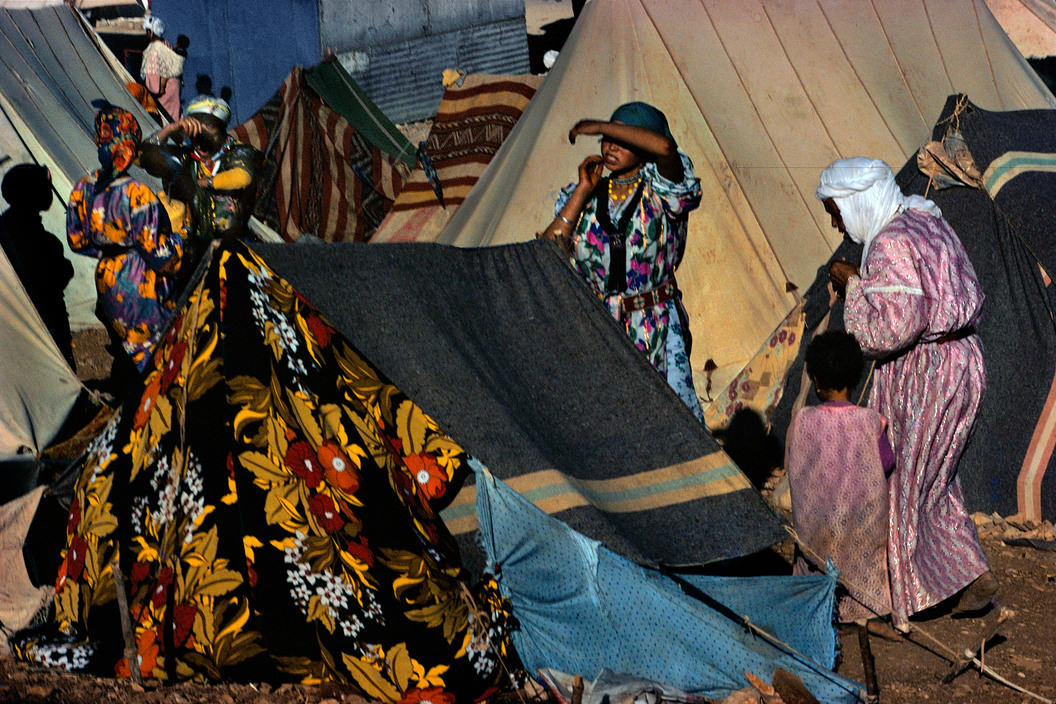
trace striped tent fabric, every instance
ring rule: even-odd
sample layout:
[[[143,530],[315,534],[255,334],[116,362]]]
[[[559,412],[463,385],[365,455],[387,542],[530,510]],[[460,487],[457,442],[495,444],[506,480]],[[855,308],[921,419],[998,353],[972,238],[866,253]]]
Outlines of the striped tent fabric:
[[[327,242],[368,240],[382,221],[402,187],[409,170],[404,164],[371,144],[356,128],[309,86],[301,67],[294,67],[274,96],[255,115],[232,131],[236,138],[266,153],[265,164],[254,214],[288,241],[295,241],[303,235],[312,235]]]
[[[543,76],[473,74],[464,77],[462,83],[448,88],[439,107],[425,146],[442,188],[444,203],[439,202],[423,170],[417,169],[406,182],[391,210],[371,241],[433,241],[466,197],[511,131],[541,82]]]

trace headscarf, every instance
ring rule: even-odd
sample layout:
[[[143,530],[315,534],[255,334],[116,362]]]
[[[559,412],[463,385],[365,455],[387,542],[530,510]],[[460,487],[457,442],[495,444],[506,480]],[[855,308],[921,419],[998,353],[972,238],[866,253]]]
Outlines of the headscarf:
[[[100,162],[104,167],[110,166],[114,175],[124,172],[131,164],[136,155],[141,137],[140,127],[132,113],[115,106],[109,105],[100,109],[95,116],[95,142],[99,149]]]
[[[147,31],[151,31],[155,36],[160,37],[164,36],[165,25],[162,19],[156,16],[146,16],[143,21],[143,29]]]
[[[925,212],[935,217],[941,217],[941,211],[935,203],[918,195],[904,196],[895,181],[894,174],[885,161],[863,157],[853,157],[835,161],[822,172],[815,196],[820,200],[832,199],[838,208],[848,237],[855,243],[863,245],[862,263],[865,263],[872,240],[896,215],[908,208]]]
[[[617,121],[627,125],[644,128],[663,135],[668,138],[672,138],[667,119],[663,112],[649,104],[641,101],[624,103],[615,110],[610,118],[610,122]]]
[[[185,112],[186,116],[201,115],[210,115],[217,118],[223,122],[225,127],[230,119],[231,109],[227,102],[220,98],[209,95],[199,95],[192,100],[188,105]]]

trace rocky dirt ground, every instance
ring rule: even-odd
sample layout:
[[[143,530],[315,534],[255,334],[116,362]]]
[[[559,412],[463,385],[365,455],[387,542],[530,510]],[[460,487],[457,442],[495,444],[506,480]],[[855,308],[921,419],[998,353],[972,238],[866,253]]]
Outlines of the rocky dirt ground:
[[[941,680],[950,670],[950,658],[968,648],[977,648],[986,625],[986,618],[958,619],[940,610],[914,621],[910,637],[894,642],[871,636],[870,641],[879,688],[880,702],[887,704],[917,704],[921,702],[968,704],[1023,704],[1056,700],[1056,632],[1053,628],[1053,616],[1056,612],[1056,552],[1007,544],[1004,540],[1045,533],[983,522],[983,546],[1001,583],[1000,599],[1014,614],[987,642],[981,658],[986,667],[1031,695],[979,673],[978,668],[965,670],[947,684]],[[66,674],[38,669],[4,658],[0,662],[0,703],[51,704],[128,704],[150,702],[173,704],[354,704],[369,702],[350,688],[327,684],[316,686],[259,683],[163,685],[152,681],[140,687],[127,680]],[[863,682],[863,666],[856,633],[841,634],[841,657],[838,672]],[[542,691],[524,691],[502,695],[502,704],[549,701]],[[777,700],[764,700],[753,692],[751,697],[738,700],[746,704],[776,704]]]

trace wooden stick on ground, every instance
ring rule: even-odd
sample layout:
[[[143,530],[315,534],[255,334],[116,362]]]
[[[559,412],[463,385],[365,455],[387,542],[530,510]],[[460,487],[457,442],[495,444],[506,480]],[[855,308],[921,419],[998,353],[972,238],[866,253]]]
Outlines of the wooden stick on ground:
[[[584,686],[582,676],[577,674],[574,678],[573,682],[571,704],[581,704],[584,691]]]
[[[859,647],[863,665],[864,679],[866,680],[867,692],[867,700],[868,704],[879,704],[879,690],[875,667],[875,663],[871,648],[869,641],[868,625],[856,625]]]
[[[114,560],[111,564],[114,580],[121,624],[125,645],[125,655],[128,661],[130,676],[135,684],[142,686],[143,682],[140,670],[139,656],[134,631],[132,626],[125,587],[125,581],[118,561]]]
[[[963,654],[952,663],[950,668],[940,681],[945,684],[950,683],[974,661],[977,653],[981,652],[988,640],[994,636],[1002,624],[1014,616],[1014,611],[1002,605],[998,605],[994,612],[984,622],[984,632],[981,639],[974,639],[971,646],[964,649]]]

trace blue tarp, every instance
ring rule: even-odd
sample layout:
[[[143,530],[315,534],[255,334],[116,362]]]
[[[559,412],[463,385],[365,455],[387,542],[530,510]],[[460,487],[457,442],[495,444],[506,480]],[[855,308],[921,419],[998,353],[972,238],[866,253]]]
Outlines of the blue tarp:
[[[184,85],[181,98],[184,106],[200,91],[195,87],[200,75],[211,79],[211,93],[219,96],[224,87],[231,88],[232,126],[239,124],[254,114],[274,93],[295,65],[312,66],[319,62],[321,55],[318,22],[318,6],[316,0],[270,0],[266,3],[249,0],[154,0],[151,11],[165,22],[165,38],[174,45],[178,34],[186,34],[190,40],[184,72]]]
[[[743,675],[748,671],[770,682],[777,667],[793,672],[821,702],[854,703],[864,698],[863,686],[829,671],[835,660],[836,637],[833,622],[835,578],[831,576],[737,578],[669,575],[631,563],[546,514],[476,464],[478,517],[490,571],[494,573],[522,628],[512,636],[519,656],[530,673],[548,667],[593,679],[605,668],[719,699],[750,685]],[[782,647],[745,626],[744,617],[786,646]]]

